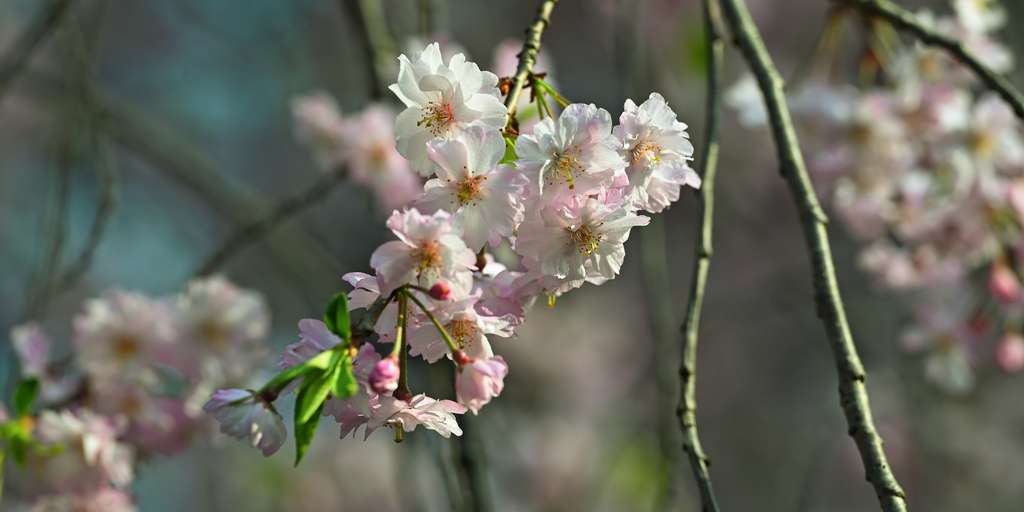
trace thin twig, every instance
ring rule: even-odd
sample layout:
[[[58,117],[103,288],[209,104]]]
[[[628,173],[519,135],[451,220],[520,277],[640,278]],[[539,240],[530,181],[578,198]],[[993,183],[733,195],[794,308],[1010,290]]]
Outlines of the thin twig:
[[[95,164],[100,190],[94,220],[85,243],[75,260],[68,266],[58,279],[54,293],[56,295],[74,286],[90,267],[95,253],[103,239],[113,212],[118,202],[119,176],[115,151],[107,137],[100,134],[96,143],[96,153]]]
[[[718,136],[721,80],[724,46],[719,29],[721,23],[718,3],[714,0],[703,0],[703,21],[707,46],[706,50],[707,72],[706,130],[700,167],[701,183],[699,210],[699,229],[694,263],[692,269],[691,285],[686,314],[681,330],[683,335],[682,360],[679,371],[681,391],[680,401],[677,411],[683,435],[683,449],[688,456],[693,474],[700,494],[702,511],[717,512],[719,508],[709,472],[709,461],[702,447],[697,426],[696,372],[699,325],[713,249],[714,187],[719,149]]]
[[[205,260],[194,273],[196,277],[213,273],[240,251],[263,238],[284,222],[327,199],[334,190],[343,180],[346,173],[342,167],[315,181],[298,194],[281,201],[265,216],[243,226],[224,242],[221,247]]]
[[[785,99],[782,80],[767,50],[743,0],[721,0],[724,14],[737,46],[754,74],[763,95],[780,164],[780,171],[788,186],[798,209],[812,265],[812,274],[818,315],[824,325],[838,373],[840,401],[851,435],[855,441],[864,464],[867,480],[873,485],[882,509],[887,512],[906,510],[905,495],[890,467],[872,417],[865,381],[866,375],[855,345],[840,294],[827,231],[827,218],[822,210],[807,171]]]
[[[366,55],[367,75],[371,99],[378,100],[382,98],[388,84],[392,82],[389,70],[396,55],[396,47],[388,29],[381,5],[379,0],[339,0],[339,4],[359,34]]]
[[[4,96],[9,86],[30,61],[37,48],[42,45],[54,31],[69,10],[73,0],[51,0],[41,9],[39,14],[17,38],[10,53],[0,63],[0,99]]]
[[[544,0],[538,9],[534,22],[527,28],[523,48],[518,55],[519,63],[505,102],[508,111],[505,124],[507,128],[514,118],[519,99],[536,62],[537,56],[540,49],[541,37],[550,20],[551,12],[559,0]]]
[[[888,0],[840,0],[856,8],[865,14],[883,18],[897,28],[911,34],[925,44],[941,48],[962,64],[970,69],[983,84],[998,94],[1011,108],[1020,120],[1024,122],[1024,95],[1005,77],[986,66],[961,40],[942,33],[924,23],[911,12]]]

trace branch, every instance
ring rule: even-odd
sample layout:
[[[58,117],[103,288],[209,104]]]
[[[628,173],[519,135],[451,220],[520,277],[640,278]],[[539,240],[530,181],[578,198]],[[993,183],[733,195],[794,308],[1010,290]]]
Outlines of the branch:
[[[813,269],[813,281],[818,315],[824,325],[838,373],[840,401],[851,435],[855,441],[865,467],[867,480],[873,485],[882,508],[885,512],[906,510],[905,495],[890,468],[872,417],[865,382],[865,372],[854,342],[842,303],[827,233],[827,222],[807,172],[783,92],[783,82],[767,50],[743,0],[721,0],[725,16],[738,48],[751,68],[763,95],[780,164],[780,171],[788,186],[798,209]]]
[[[396,55],[395,44],[389,32],[380,4],[380,0],[339,0],[339,4],[359,33],[366,56],[367,70],[371,100],[381,100],[388,84],[392,81],[388,69]]]
[[[487,480],[488,476],[485,465],[485,459],[481,436],[478,430],[478,418],[465,415],[462,422],[463,435],[458,438],[454,447],[459,481],[459,485],[462,489],[462,510],[476,512],[486,512],[493,509]]]
[[[100,189],[94,220],[85,244],[74,261],[67,267],[58,280],[53,295],[59,294],[75,285],[90,267],[95,253],[103,239],[111,217],[118,201],[118,193],[119,173],[115,154],[110,142],[106,136],[101,135],[96,142],[96,173],[99,179]]]
[[[696,372],[698,339],[700,319],[713,250],[714,183],[717,170],[721,76],[724,46],[718,27],[721,23],[717,0],[703,0],[704,29],[706,34],[707,84],[706,129],[700,174],[702,178],[699,208],[699,227],[695,258],[692,270],[691,286],[686,315],[681,329],[683,334],[682,359],[679,372],[681,391],[680,401],[677,411],[684,439],[683,448],[688,456],[701,498],[701,504],[703,512],[717,512],[719,508],[712,484],[708,467],[709,461],[701,446],[696,418],[697,403],[696,396]]]
[[[9,86],[30,61],[36,49],[47,40],[69,10],[72,0],[52,0],[42,8],[40,13],[18,37],[10,53],[0,63],[0,99],[5,94]]]
[[[888,0],[841,0],[861,11],[863,14],[876,16],[882,18],[901,30],[911,34],[925,44],[941,48],[962,64],[970,69],[984,85],[998,94],[1011,108],[1020,120],[1024,122],[1024,95],[1005,77],[995,72],[986,65],[958,39],[944,34],[923,23],[911,12]]]
[[[540,6],[533,23],[527,28],[523,48],[518,55],[519,61],[516,73],[513,79],[511,87],[505,101],[505,105],[508,111],[505,124],[507,128],[514,118],[520,96],[532,72],[540,47],[542,34],[549,23],[551,13],[558,0],[544,0]]]
[[[216,251],[201,264],[193,274],[198,277],[213,273],[240,251],[266,236],[281,224],[325,200],[342,181],[345,175],[345,170],[340,168],[324,176],[312,183],[299,194],[283,200],[279,203],[264,217],[243,226],[237,231]]]

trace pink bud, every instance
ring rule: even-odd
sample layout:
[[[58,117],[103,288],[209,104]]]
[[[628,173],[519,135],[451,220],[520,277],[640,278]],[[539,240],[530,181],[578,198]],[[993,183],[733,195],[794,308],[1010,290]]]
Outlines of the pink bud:
[[[469,357],[465,352],[461,350],[457,350],[453,355],[453,359],[458,366],[461,367],[473,362],[473,358]]]
[[[452,299],[452,291],[450,285],[443,281],[438,281],[429,289],[429,294],[434,300],[445,301]]]
[[[1024,337],[1016,333],[1008,333],[1000,340],[995,353],[997,363],[1004,371],[1014,373],[1024,370]]]
[[[370,386],[376,393],[385,395],[395,391],[398,385],[398,381],[400,374],[400,369],[397,357],[392,356],[380,360],[375,366],[369,377],[369,382]]]
[[[989,289],[993,296],[1000,302],[1004,304],[1014,303],[1020,300],[1022,293],[1021,284],[1014,271],[1005,263],[998,261],[993,264],[990,275],[989,282]]]

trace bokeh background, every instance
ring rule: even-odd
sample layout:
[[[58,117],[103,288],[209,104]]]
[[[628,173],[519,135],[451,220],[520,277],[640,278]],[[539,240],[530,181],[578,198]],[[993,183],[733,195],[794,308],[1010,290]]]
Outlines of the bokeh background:
[[[361,110],[371,98],[365,54],[354,18],[335,0],[162,0],[146,2],[82,0],[0,100],[0,319],[4,329],[25,319],[29,298],[51,269],[54,251],[65,265],[86,241],[102,191],[97,170],[115,160],[120,179],[110,226],[83,281],[56,296],[32,316],[65,340],[82,300],[111,287],[172,294],[234,230],[321,178],[311,154],[294,140],[289,103],[293,96],[321,88],[336,97],[344,113]],[[517,339],[495,341],[512,368],[504,394],[475,420],[481,435],[495,510],[698,510],[675,419],[680,335],[694,245],[696,196],[690,193],[648,228],[633,232],[622,277],[602,287],[588,286],[560,299],[555,308],[536,307]],[[795,210],[778,174],[771,141],[765,129],[745,130],[727,113],[722,130],[716,243],[699,353],[698,422],[723,510],[860,511],[877,507],[838,407],[835,373],[823,331],[814,315],[808,264]],[[910,312],[906,299],[875,288],[855,264],[857,245],[836,225],[832,233],[845,302],[868,372],[875,416],[914,511],[1016,511],[1024,504],[1024,407],[1021,376],[983,375],[973,394],[953,399],[924,383],[919,359],[902,352],[897,341]],[[420,431],[398,446],[387,435],[339,442],[335,428],[325,421],[307,462],[293,470],[290,443],[272,460],[219,435],[178,457],[142,461],[135,488],[142,511],[203,510],[450,510],[451,443]],[[703,81],[699,1],[562,0],[543,39],[562,93],[574,101],[597,103],[618,118],[624,98],[662,92],[699,142],[703,129]],[[343,287],[341,273],[368,270],[369,254],[390,236],[368,190],[344,182],[323,201],[233,257],[221,270],[240,285],[263,292],[272,308],[274,348],[294,341],[297,319],[317,315],[328,298]],[[537,1],[384,0],[385,22],[401,48],[412,38],[453,40],[486,68],[501,40],[521,37]],[[825,20],[826,0],[749,0],[749,4],[784,74],[805,64]],[[0,48],[5,53],[42,1],[9,0],[0,4]],[[1011,18],[1003,38],[1019,57],[1024,51],[1024,4],[1007,0]],[[16,369],[6,337],[0,335],[1,380],[8,383]],[[420,370],[418,385],[443,395],[443,379]],[[727,83],[745,71],[737,53],[727,51]],[[56,216],[63,176],[67,176],[68,215]],[[905,4],[949,10],[944,0]],[[62,230],[67,238],[55,252],[52,245]]]

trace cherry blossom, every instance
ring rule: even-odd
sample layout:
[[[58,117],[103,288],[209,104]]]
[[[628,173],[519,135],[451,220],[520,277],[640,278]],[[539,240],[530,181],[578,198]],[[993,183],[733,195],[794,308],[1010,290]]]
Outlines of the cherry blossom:
[[[387,222],[387,226],[400,240],[384,243],[371,256],[370,265],[376,270],[381,294],[390,294],[395,288],[407,284],[415,284],[428,288],[441,279],[448,282],[458,294],[467,294],[471,286],[472,274],[476,259],[474,254],[460,237],[460,231],[452,222],[451,215],[444,211],[438,211],[426,216],[415,209],[409,209],[402,212],[395,211]]]
[[[204,406],[204,410],[212,415],[220,424],[220,432],[238,439],[247,441],[262,452],[264,456],[269,456],[276,452],[284,443],[287,433],[283,420],[272,405],[250,391],[239,389],[223,389],[215,392],[209,402]]]

